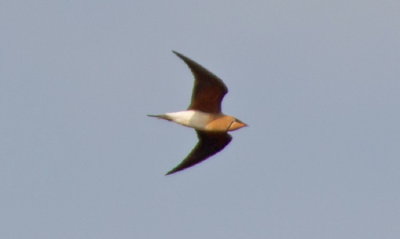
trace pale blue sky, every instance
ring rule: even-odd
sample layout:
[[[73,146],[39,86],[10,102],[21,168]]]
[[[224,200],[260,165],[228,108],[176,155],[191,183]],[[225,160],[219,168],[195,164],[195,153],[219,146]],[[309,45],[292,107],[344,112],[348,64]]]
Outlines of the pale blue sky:
[[[50,239],[155,238],[300,239],[375,238],[400,239],[400,66],[400,1],[321,1],[192,1],[100,1],[96,0],[30,1],[2,0],[0,7],[0,239],[33,238]],[[251,126],[232,133],[233,141],[224,151],[202,164],[177,174],[165,177],[165,173],[182,160],[197,141],[194,131],[171,123],[146,117],[146,114],[182,110],[188,106],[193,82],[190,70],[170,50],[176,50],[199,62],[224,80],[230,91],[223,103],[224,112],[234,115]]]

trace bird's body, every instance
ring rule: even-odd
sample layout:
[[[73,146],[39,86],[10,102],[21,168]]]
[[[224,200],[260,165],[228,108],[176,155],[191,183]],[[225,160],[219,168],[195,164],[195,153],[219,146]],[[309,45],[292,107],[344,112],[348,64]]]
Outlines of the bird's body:
[[[192,166],[204,160],[222,150],[225,146],[229,144],[232,138],[227,132],[239,129],[247,125],[239,120],[232,116],[226,115],[221,112],[221,103],[224,96],[228,90],[222,80],[194,61],[179,53],[173,52],[179,57],[188,65],[194,75],[195,79],[191,103],[187,110],[156,115],[148,115],[167,120],[195,129],[199,139],[198,143],[188,156],[176,167],[167,173],[168,175]]]
[[[232,131],[238,129],[240,125],[236,123],[236,119],[231,116],[222,114],[215,114],[194,110],[187,110],[185,111],[173,112],[160,115],[150,115],[148,116],[160,118],[167,120],[172,121],[179,124],[199,130],[213,132],[225,132]]]

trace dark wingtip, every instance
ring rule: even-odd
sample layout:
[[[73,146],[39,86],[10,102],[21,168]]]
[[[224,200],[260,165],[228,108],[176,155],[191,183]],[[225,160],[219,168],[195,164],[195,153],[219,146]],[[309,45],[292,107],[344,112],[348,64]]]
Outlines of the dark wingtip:
[[[187,57],[180,53],[174,50],[171,51],[180,58],[184,60],[187,58]]]
[[[177,169],[175,168],[171,170],[166,173],[165,176],[167,176],[175,173],[182,170],[183,169]]]

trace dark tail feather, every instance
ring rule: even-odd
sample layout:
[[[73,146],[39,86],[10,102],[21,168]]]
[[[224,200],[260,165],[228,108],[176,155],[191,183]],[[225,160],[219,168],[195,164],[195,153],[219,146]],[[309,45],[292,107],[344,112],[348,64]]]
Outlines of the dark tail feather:
[[[162,115],[156,115],[148,114],[147,116],[151,117],[162,118]]]
[[[169,120],[170,121],[171,120],[168,116],[164,114],[156,115],[149,114],[146,116],[153,117],[161,119]]]

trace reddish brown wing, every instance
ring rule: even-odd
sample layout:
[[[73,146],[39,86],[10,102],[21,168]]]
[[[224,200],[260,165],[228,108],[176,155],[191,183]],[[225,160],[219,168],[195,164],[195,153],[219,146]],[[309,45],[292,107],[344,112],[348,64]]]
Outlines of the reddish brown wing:
[[[194,84],[192,95],[191,103],[188,109],[195,110],[199,110],[204,112],[213,113],[221,113],[221,103],[225,94],[229,91],[223,82],[223,81],[203,67],[194,61],[187,57],[177,52],[173,51],[180,58],[188,65],[191,70],[193,74],[195,79]]]
[[[196,130],[199,140],[199,141],[195,147],[187,157],[177,166],[166,174],[166,176],[193,166],[205,160],[209,157],[217,153],[222,150],[225,146],[229,144],[232,138],[229,134],[225,133],[212,133]]]

